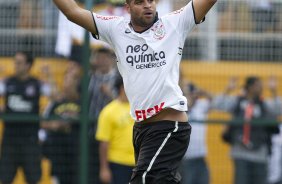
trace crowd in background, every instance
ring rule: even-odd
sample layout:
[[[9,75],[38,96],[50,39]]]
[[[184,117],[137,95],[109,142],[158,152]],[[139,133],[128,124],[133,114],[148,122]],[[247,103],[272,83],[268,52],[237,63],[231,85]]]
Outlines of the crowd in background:
[[[69,22],[60,12],[58,17],[58,34],[56,44],[56,53],[61,56],[69,58],[69,65],[64,75],[63,86],[61,90],[52,82],[52,75],[48,75],[48,80],[42,81],[29,75],[32,66],[33,58],[30,53],[19,50],[14,56],[15,72],[12,77],[4,78],[0,84],[0,93],[5,100],[2,114],[9,115],[39,115],[39,99],[41,95],[48,96],[49,102],[42,115],[46,120],[40,122],[36,121],[5,121],[4,134],[1,147],[0,168],[0,180],[4,184],[12,182],[18,166],[22,166],[28,183],[33,184],[37,183],[41,178],[40,160],[42,155],[52,162],[51,173],[53,183],[65,184],[78,183],[79,153],[79,121],[81,109],[81,77],[83,73],[87,73],[90,79],[88,88],[89,98],[89,117],[90,121],[88,130],[89,138],[89,183],[122,184],[124,179],[128,180],[134,162],[132,147],[126,142],[131,140],[133,122],[130,118],[127,100],[123,90],[123,84],[115,67],[116,58],[110,46],[100,43],[91,38],[94,47],[90,59],[90,66],[89,71],[82,71],[81,62],[81,44],[84,38],[84,31],[79,27]],[[208,113],[212,110],[228,111],[232,116],[232,120],[222,134],[222,140],[231,146],[231,157],[234,162],[234,184],[282,184],[282,138],[276,118],[282,114],[282,102],[277,91],[279,81],[273,76],[269,76],[266,87],[261,79],[256,76],[249,76],[239,94],[229,95],[234,90],[240,88],[235,78],[231,78],[226,88],[222,90],[222,94],[211,94],[208,89],[201,89],[198,84],[184,81],[182,86],[189,102],[189,115],[192,126],[191,142],[180,169],[184,184],[206,184],[210,183],[209,167],[206,161],[207,152],[206,135]],[[262,0],[260,4],[249,2],[253,18],[256,23],[253,28],[255,32],[269,31],[269,28],[276,30],[275,25],[269,25],[269,20],[277,19],[273,5],[269,2]],[[28,1],[12,1],[20,4],[20,14],[21,20],[17,25],[22,28],[43,26],[37,19],[29,23],[29,16],[41,17],[40,13],[45,12],[44,16],[49,16],[47,11],[27,11],[27,7],[42,6],[40,1],[26,0]],[[121,15],[128,16],[120,1],[110,1],[106,9],[101,10],[100,14],[109,15]],[[168,0],[162,0],[160,6],[159,13],[173,10],[177,5]],[[265,126],[252,124],[252,120],[263,121],[264,117],[271,125]],[[262,90],[270,90],[272,96],[268,99],[262,98]],[[44,26],[54,26],[54,20],[45,17]],[[64,31],[60,31],[60,26],[67,26]],[[46,7],[53,6],[44,1]],[[257,16],[258,13],[266,16]]]
[[[8,56],[12,56],[16,50],[21,50],[28,47],[36,53],[36,56],[54,56],[57,54],[64,56],[69,55],[70,51],[83,43],[84,33],[82,29],[77,29],[71,24],[65,22],[66,20],[57,10],[51,1],[37,0],[10,0],[10,1],[0,1],[0,29],[7,31],[0,34],[0,44],[8,45],[9,49],[5,48],[0,48],[0,54]],[[221,33],[231,32],[260,33],[279,33],[282,29],[282,22],[281,24],[282,15],[280,10],[282,6],[281,2],[268,0],[259,0],[259,3],[255,0],[243,0],[241,1],[223,1],[218,3],[217,11],[218,13],[217,30]],[[113,0],[95,0],[95,10],[102,14],[106,14],[121,15],[125,12],[123,8],[112,8],[117,5],[119,6],[125,1]],[[160,15],[178,9],[184,5],[189,0],[177,0],[173,1],[167,0],[159,0],[158,11]],[[71,31],[57,33],[57,30],[60,30],[60,26],[68,27]],[[60,35],[58,39],[62,39],[61,44],[56,41],[58,33],[65,36]],[[196,58],[192,52],[192,56],[186,55],[190,58]],[[85,0],[80,0],[79,2],[82,6]],[[57,44],[57,52],[52,48]],[[272,60],[268,57],[260,60]],[[250,60],[248,56],[245,56],[245,60]],[[104,9],[105,5],[109,8]],[[273,42],[279,40],[270,40]],[[33,48],[31,45],[37,45]],[[90,42],[93,42],[92,37]]]

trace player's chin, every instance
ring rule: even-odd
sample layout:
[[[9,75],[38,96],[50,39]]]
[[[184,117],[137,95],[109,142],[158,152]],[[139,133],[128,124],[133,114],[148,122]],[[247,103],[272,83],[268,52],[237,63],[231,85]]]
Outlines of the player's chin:
[[[145,25],[148,25],[146,26],[151,25],[152,25],[154,21],[154,18],[152,17],[144,17],[143,21]]]

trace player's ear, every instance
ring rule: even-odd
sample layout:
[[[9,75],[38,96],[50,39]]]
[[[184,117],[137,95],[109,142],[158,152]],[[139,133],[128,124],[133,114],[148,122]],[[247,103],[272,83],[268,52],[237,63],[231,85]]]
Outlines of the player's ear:
[[[128,13],[130,14],[130,7],[128,3],[125,3],[125,6]]]

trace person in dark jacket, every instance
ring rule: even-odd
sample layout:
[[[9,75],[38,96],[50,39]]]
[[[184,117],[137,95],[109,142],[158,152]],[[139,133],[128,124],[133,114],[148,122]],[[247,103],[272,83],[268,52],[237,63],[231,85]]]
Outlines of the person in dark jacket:
[[[232,124],[227,126],[223,134],[223,139],[231,145],[231,156],[234,161],[235,170],[234,181],[235,184],[265,184],[267,177],[267,161],[271,148],[271,135],[280,131],[276,125],[270,126],[274,124],[276,117],[281,114],[282,104],[281,99],[277,95],[277,81],[274,77],[269,80],[269,88],[272,95],[271,99],[263,99],[262,96],[263,88],[262,81],[257,76],[249,76],[245,81],[244,88],[241,95],[237,96],[233,96],[227,95],[238,86],[235,79],[230,80],[230,82],[225,91],[224,94],[217,96],[214,100],[214,108],[232,113]],[[270,125],[265,125],[266,123]]]
[[[19,118],[19,120],[4,120],[4,131],[3,140],[0,151],[0,181],[3,184],[11,184],[17,172],[17,168],[21,166],[23,169],[27,183],[32,184],[38,183],[41,177],[41,150],[38,139],[39,121],[27,119],[29,116],[38,116],[40,107],[39,104],[41,95],[47,96],[51,96],[51,86],[48,84],[41,81],[37,78],[30,75],[30,71],[32,67],[34,60],[30,52],[23,51],[19,51],[15,54],[14,61],[14,74],[0,82],[0,95],[3,96],[5,102],[4,106],[4,114],[13,117]]]

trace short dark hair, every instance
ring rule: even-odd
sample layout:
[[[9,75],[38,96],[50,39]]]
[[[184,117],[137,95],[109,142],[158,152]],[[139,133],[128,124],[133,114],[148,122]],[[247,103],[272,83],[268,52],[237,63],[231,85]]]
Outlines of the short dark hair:
[[[94,49],[94,54],[100,53],[101,54],[105,54],[110,56],[115,57],[115,53],[110,49],[108,48],[102,47],[100,48],[99,48],[95,50]]]
[[[193,92],[197,91],[197,88],[195,84],[194,83],[190,83],[188,84],[187,85],[187,91],[188,89],[189,93],[193,93]]]
[[[28,51],[19,51],[15,52],[21,54],[25,56],[26,60],[27,63],[31,65],[29,66],[32,66],[34,62],[35,59],[34,58],[32,52]]]
[[[254,76],[249,76],[251,77],[247,77],[247,80],[246,78],[244,86],[245,90],[249,90],[250,87],[255,84],[255,82],[259,81],[260,79],[258,77]]]

